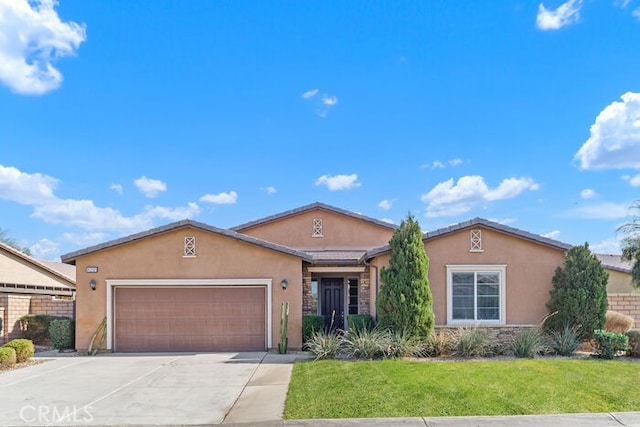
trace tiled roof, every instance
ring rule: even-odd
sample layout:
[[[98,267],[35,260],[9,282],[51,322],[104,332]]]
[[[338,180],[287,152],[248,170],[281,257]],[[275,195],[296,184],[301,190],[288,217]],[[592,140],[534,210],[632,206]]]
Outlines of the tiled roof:
[[[623,260],[621,255],[607,254],[595,254],[595,255],[605,268],[608,269],[625,273],[631,273],[633,262],[625,260]]]
[[[0,242],[0,250],[3,250],[15,256],[24,260],[36,268],[36,269],[43,270],[60,278],[68,282],[68,287],[75,288],[75,274],[71,276],[62,272],[58,268],[53,268],[46,262],[38,260],[10,246]],[[65,287],[65,284],[60,284],[60,287]]]
[[[425,233],[422,238],[424,243],[435,238],[454,232],[478,226],[482,226],[486,228],[528,240],[557,249],[566,251],[571,248],[571,245],[559,241],[511,227],[481,218],[474,218],[474,219]],[[367,252],[366,258],[369,259],[381,254],[388,252],[390,248],[389,244],[376,248],[374,248]]]
[[[283,212],[270,216],[245,223],[231,228],[231,230],[240,232],[253,227],[271,222],[308,211],[316,209],[320,209],[336,213],[374,224],[389,229],[396,229],[397,225],[376,219],[357,213],[329,205],[319,202],[314,203]]]
[[[43,260],[39,260],[39,262],[47,266],[51,269],[56,271],[74,282],[75,282],[76,278],[76,266],[59,262]]]
[[[273,250],[279,252],[298,257],[307,261],[311,261],[311,257],[307,253],[260,239],[238,233],[234,231],[219,228],[195,221],[187,219],[134,234],[100,244],[66,254],[61,256],[62,261],[66,263],[74,263],[77,258],[88,254],[132,242],[154,235],[170,231],[189,226],[227,237]]]
[[[338,263],[343,264],[347,263],[352,264],[358,264],[366,253],[366,249],[339,249],[315,250],[309,249],[311,250],[303,250],[312,257],[314,264],[323,264]]]

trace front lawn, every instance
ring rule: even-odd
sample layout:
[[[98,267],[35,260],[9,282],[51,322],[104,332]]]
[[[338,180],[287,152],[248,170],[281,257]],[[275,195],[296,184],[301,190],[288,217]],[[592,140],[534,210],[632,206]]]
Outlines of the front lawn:
[[[505,360],[452,362],[418,362],[399,360],[365,361],[322,361],[297,363],[294,367],[284,413],[285,419],[326,418],[389,417],[543,414],[592,412],[636,411],[640,408],[640,395],[637,391],[640,383],[640,362],[563,359],[520,360]]]

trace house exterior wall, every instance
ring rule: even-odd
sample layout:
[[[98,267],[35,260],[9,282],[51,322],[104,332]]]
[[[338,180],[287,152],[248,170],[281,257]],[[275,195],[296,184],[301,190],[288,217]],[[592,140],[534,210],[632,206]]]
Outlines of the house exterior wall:
[[[387,245],[393,233],[392,229],[337,213],[321,209],[315,209],[256,226],[241,231],[241,233],[289,247],[310,249],[335,247],[346,248],[366,248]],[[323,229],[323,237],[313,237],[313,219],[322,219]]]
[[[92,335],[106,315],[107,290],[105,280],[110,279],[218,279],[265,278],[272,279],[272,345],[277,346],[279,334],[280,304],[284,301],[289,301],[289,348],[301,348],[302,278],[302,263],[299,258],[192,227],[184,227],[135,241],[81,256],[76,259],[77,274],[76,347],[80,350],[87,349]],[[187,236],[196,238],[196,257],[184,258],[184,240]],[[86,273],[86,266],[98,266],[98,273]],[[284,292],[279,284],[284,277],[290,285]],[[97,289],[93,292],[88,284],[92,279],[97,281]]]
[[[38,269],[38,267],[21,258],[3,250],[0,250],[0,283],[16,284],[67,287],[73,287],[69,282],[43,269]]]
[[[506,325],[528,325],[537,324],[547,313],[546,305],[552,285],[551,281],[556,268],[564,263],[565,257],[564,251],[545,246],[516,237],[481,227],[462,230],[431,239],[425,243],[425,250],[430,261],[429,270],[429,278],[433,299],[436,325],[447,325],[447,265],[506,265],[506,290],[505,294],[506,306]],[[389,264],[389,254],[384,254],[372,260],[371,264],[378,268],[377,274],[373,278],[378,284],[372,285],[373,289],[381,288],[379,269]],[[482,252],[470,252],[470,230],[482,230]],[[372,294],[371,302],[374,308],[375,299]]]
[[[617,270],[607,269],[607,271],[609,274],[609,278],[607,286],[607,293],[623,293],[636,294],[640,295],[640,288],[634,286],[631,275],[630,273],[625,273]]]
[[[630,294],[632,293],[608,293],[608,301],[609,305],[608,309],[614,311],[630,316],[634,319],[633,329],[640,330],[640,293]]]

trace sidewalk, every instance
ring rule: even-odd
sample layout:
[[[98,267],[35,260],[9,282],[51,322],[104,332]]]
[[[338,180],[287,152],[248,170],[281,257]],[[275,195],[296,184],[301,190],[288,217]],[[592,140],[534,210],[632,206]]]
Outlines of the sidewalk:
[[[543,415],[509,416],[450,417],[399,418],[377,419],[372,418],[358,419],[328,419],[306,420],[290,420],[272,421],[250,424],[264,426],[310,427],[321,426],[390,426],[413,427],[528,427],[619,427],[623,426],[634,427],[640,427],[640,412],[624,412],[622,413],[599,413]],[[234,424],[239,426],[248,424]]]

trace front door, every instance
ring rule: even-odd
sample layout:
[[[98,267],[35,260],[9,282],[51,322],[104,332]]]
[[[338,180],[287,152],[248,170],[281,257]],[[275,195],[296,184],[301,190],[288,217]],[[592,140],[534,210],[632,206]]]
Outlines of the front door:
[[[344,288],[344,283],[343,278],[321,278],[321,290],[322,294],[321,305],[321,312],[325,320],[325,330],[331,330],[337,328],[344,328],[344,298],[343,294]]]

